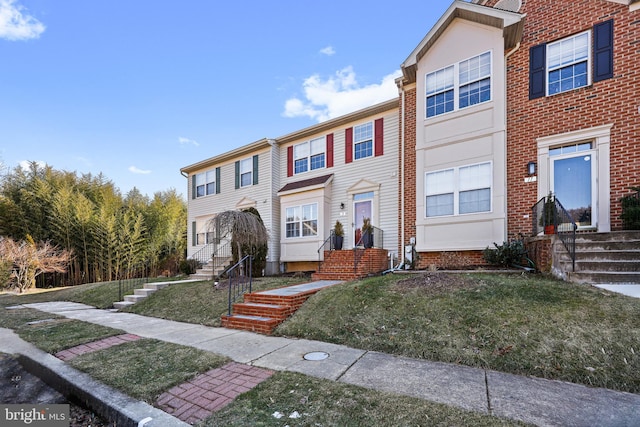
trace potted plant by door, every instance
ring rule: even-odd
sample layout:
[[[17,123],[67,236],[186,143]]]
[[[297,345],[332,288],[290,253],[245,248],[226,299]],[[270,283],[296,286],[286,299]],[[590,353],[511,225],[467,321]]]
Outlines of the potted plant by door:
[[[544,202],[542,215],[540,219],[540,223],[544,228],[544,234],[555,234],[556,230],[555,221],[557,216],[556,213],[555,199],[551,192],[549,194]]]
[[[333,232],[333,249],[338,250],[342,250],[344,238],[344,231],[342,223],[340,221],[336,221]]]
[[[371,225],[370,218],[363,218],[363,224],[361,228],[362,232],[362,242],[365,248],[369,248],[373,247],[373,226]]]

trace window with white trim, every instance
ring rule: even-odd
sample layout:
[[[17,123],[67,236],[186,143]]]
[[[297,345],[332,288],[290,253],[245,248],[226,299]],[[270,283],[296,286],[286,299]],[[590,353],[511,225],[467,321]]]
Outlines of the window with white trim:
[[[247,186],[251,186],[253,182],[253,158],[249,158],[240,161],[240,186],[243,187]]]
[[[325,137],[320,137],[294,146],[293,150],[294,154],[294,173],[297,174],[309,171],[310,170],[320,169],[325,167],[325,154],[326,146]]]
[[[286,237],[291,238],[317,236],[318,232],[317,228],[318,222],[318,206],[316,202],[312,204],[310,204],[286,208]]]
[[[432,117],[491,100],[491,51],[482,54],[427,74],[426,79],[426,117]]]
[[[551,43],[547,44],[547,95],[551,95],[571,90],[588,85],[590,80],[590,31],[588,31]]]
[[[491,211],[492,175],[492,166],[490,162],[477,164],[425,173],[426,217],[458,215]]]
[[[196,175],[196,197],[202,197],[216,193],[216,181],[215,183],[216,176],[215,169],[214,169]]]
[[[373,156],[373,122],[363,124],[359,125],[353,127],[353,136],[354,156],[355,160]]]

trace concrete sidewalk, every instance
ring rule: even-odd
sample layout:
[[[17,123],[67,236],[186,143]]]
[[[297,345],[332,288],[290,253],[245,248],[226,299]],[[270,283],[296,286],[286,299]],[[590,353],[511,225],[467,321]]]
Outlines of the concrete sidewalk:
[[[293,371],[312,376],[415,397],[497,416],[545,426],[640,426],[640,395],[555,381],[520,376],[450,364],[411,359],[310,340],[266,336],[237,330],[209,327],[99,309],[82,304],[66,302],[49,302],[23,305],[26,307],[92,323],[120,329],[132,334],[189,346],[227,356],[237,362],[279,371]],[[20,347],[7,348],[7,334],[2,335],[0,351],[20,353]],[[313,354],[312,360],[304,359],[309,353]]]

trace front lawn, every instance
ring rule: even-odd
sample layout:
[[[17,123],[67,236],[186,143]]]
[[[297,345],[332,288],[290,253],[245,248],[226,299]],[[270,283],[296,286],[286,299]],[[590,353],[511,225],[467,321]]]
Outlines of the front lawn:
[[[578,285],[532,275],[461,274],[425,273],[418,275],[390,275],[348,283],[323,290],[309,300],[287,321],[278,327],[275,334],[318,340],[415,358],[461,364],[517,374],[560,380],[636,393],[640,390],[640,300],[620,295],[585,285]]]

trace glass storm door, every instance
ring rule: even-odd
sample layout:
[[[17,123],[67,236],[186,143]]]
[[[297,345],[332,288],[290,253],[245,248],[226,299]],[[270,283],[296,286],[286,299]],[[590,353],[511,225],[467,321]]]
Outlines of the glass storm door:
[[[354,247],[358,243],[361,237],[361,228],[363,224],[363,218],[370,218],[373,224],[372,214],[373,192],[368,193],[363,193],[354,195]]]
[[[595,162],[593,151],[581,151],[577,145],[578,149],[571,154],[559,153],[555,156],[550,150],[551,170],[551,179],[552,191],[563,206],[571,216],[573,220],[580,228],[596,226],[596,207]]]

